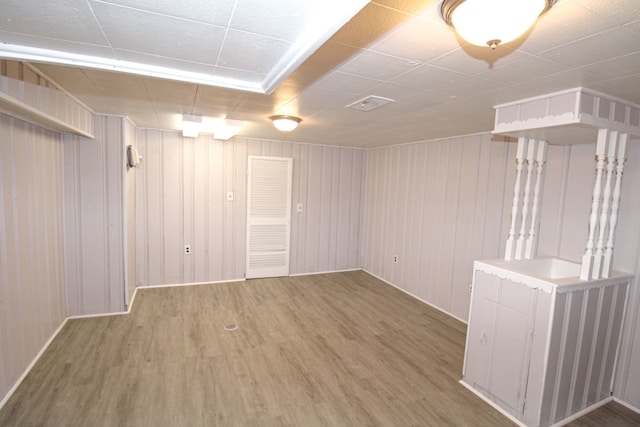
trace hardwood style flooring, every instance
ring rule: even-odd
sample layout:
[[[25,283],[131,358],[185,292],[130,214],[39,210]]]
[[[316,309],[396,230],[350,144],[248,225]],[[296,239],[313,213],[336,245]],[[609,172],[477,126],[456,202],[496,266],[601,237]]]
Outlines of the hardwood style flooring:
[[[458,383],[461,375],[466,325],[420,302],[361,271],[289,278],[261,279],[232,283],[139,290],[130,315],[69,320],[0,413],[0,426],[306,426],[509,426],[513,424]],[[610,404],[571,424],[575,426],[639,425],[640,416],[617,404]],[[228,324],[237,324],[237,331],[224,330]]]

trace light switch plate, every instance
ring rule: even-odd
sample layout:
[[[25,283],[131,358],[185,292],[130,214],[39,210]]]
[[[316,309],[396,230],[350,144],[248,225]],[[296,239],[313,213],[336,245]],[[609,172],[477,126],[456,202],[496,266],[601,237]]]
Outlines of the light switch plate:
[[[229,191],[228,193],[227,191],[226,200],[229,201],[233,201],[234,199],[234,195],[233,191]]]

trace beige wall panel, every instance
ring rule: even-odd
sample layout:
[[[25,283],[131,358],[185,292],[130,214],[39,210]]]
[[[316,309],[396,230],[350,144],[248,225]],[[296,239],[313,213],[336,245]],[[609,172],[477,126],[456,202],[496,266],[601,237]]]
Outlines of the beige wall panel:
[[[60,136],[13,118],[0,114],[0,237],[0,327],[0,401],[4,397],[67,315],[67,308],[64,267],[63,212],[63,145]]]
[[[125,299],[125,240],[124,127],[125,120],[120,117],[96,116],[95,123],[96,136],[95,140],[73,135],[64,135],[65,168],[65,252],[70,315],[94,314],[123,311]]]
[[[497,240],[505,224],[503,220],[504,200],[512,196],[513,188],[504,183],[509,150],[505,143],[492,142],[489,134],[369,150],[365,213],[366,238],[363,250],[365,258],[364,265],[367,270],[430,303],[460,318],[467,319],[469,299],[468,293],[474,258],[494,258],[498,256],[498,248],[505,243]],[[492,245],[481,244],[473,245],[476,236],[487,236]],[[393,255],[398,255],[398,263],[393,262]]]
[[[125,213],[126,217],[125,222],[126,240],[126,278],[127,306],[129,303],[137,286],[136,279],[136,269],[137,265],[136,252],[136,234],[137,230],[136,223],[136,176],[139,170],[136,168],[125,168]],[[123,144],[125,149],[129,145],[137,148],[136,139],[136,130],[133,124],[129,120],[125,120],[125,136]],[[126,150],[124,153],[126,157]]]
[[[346,148],[235,138],[229,141],[218,141],[204,135],[194,139],[185,138],[174,132],[138,130],[139,149],[145,160],[141,165],[137,181],[137,223],[146,230],[138,233],[137,249],[138,265],[138,283],[148,285],[218,281],[244,278],[246,238],[246,176],[248,155],[261,155],[294,158],[291,248],[291,274],[358,268],[364,160],[364,150]],[[184,255],[184,244],[191,245],[192,255]],[[227,201],[227,192],[233,192],[234,201]],[[301,202],[304,210],[298,213],[295,208]]]

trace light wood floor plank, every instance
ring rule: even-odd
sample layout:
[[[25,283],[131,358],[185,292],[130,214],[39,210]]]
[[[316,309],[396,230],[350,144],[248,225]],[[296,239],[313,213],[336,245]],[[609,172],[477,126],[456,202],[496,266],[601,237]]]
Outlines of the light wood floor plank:
[[[458,383],[461,373],[466,325],[424,304],[361,271],[289,278],[261,279],[232,283],[139,290],[130,315],[70,320],[2,410],[0,414],[1,426],[338,426],[510,426],[510,422]],[[638,425],[640,416],[619,405],[611,404],[574,422],[573,426]],[[237,331],[225,331],[227,324],[238,324]]]

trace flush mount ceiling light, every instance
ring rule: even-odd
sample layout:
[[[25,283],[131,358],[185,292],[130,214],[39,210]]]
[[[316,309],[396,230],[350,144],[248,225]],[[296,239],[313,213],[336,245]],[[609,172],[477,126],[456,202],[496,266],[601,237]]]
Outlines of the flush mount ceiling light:
[[[198,136],[201,130],[203,125],[202,120],[202,116],[189,114],[184,114],[182,122],[182,132],[184,137],[189,137],[194,138]]]
[[[226,119],[221,121],[219,125],[213,130],[213,134],[212,136],[214,139],[227,140],[234,136],[242,129],[244,125],[244,121],[236,120]]]
[[[539,16],[545,12],[554,4],[556,0],[443,0],[441,6],[441,14],[446,23],[455,28],[459,35],[470,43],[479,46],[490,46],[493,50],[500,44],[505,44],[521,36],[533,25]]]
[[[288,132],[292,131],[297,128],[297,127],[302,120],[298,117],[286,115],[275,115],[270,117],[270,119],[276,129],[282,132]]]
[[[200,133],[207,134],[212,134],[213,139],[227,140],[234,136],[244,127],[244,121],[219,118],[204,117],[199,115],[183,114],[182,127],[182,132],[184,137],[197,138]]]

